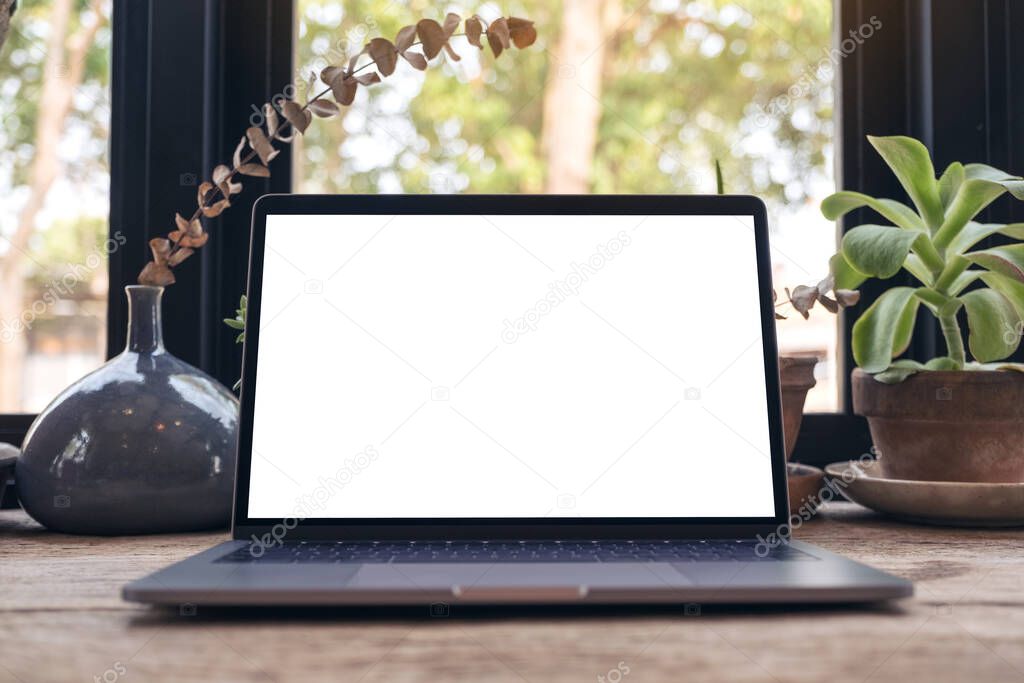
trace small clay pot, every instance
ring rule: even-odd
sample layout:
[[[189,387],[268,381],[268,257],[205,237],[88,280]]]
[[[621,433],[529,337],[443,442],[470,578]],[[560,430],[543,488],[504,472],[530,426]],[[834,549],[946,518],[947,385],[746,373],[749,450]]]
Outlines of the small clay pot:
[[[824,486],[824,472],[817,467],[796,463],[787,463],[787,481],[790,509],[791,513],[799,510],[801,506],[816,507],[819,503],[819,497]]]
[[[853,402],[855,413],[867,417],[874,445],[879,454],[882,473],[885,478],[930,481],[1009,483],[1024,482],[1024,374],[1010,371],[928,371],[918,373],[897,384],[884,384],[857,368],[852,375]]]
[[[816,383],[813,372],[818,358],[811,356],[779,356],[784,430],[784,437],[787,461],[792,454],[801,427],[804,405],[807,393]]]

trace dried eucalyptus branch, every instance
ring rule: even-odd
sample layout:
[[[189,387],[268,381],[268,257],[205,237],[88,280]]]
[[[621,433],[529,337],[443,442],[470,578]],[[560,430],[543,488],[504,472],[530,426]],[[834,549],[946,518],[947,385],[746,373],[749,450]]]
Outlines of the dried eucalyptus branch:
[[[809,312],[816,302],[820,302],[830,313],[836,313],[839,309],[856,305],[860,298],[860,292],[856,290],[844,289],[836,289],[834,276],[830,275],[814,286],[798,285],[791,291],[788,287],[784,288],[786,300],[779,302],[775,290],[771,291],[776,309],[789,304],[805,319],[809,319]],[[787,319],[776,310],[775,319]]]
[[[537,34],[532,21],[513,17],[497,19],[489,24],[476,15],[465,20],[464,33],[454,33],[462,22],[461,16],[449,12],[442,24],[429,18],[401,29],[393,42],[384,38],[374,38],[344,66],[326,66],[318,76],[312,74],[307,92],[311,92],[318,79],[327,86],[301,106],[293,100],[284,100],[278,109],[273,102],[263,104],[264,123],[249,127],[235,149],[231,167],[221,163],[213,171],[210,179],[200,184],[197,194],[197,207],[189,218],[175,214],[175,229],[165,237],[154,238],[149,242],[153,258],[142,270],[138,278],[139,284],[165,286],[175,283],[173,270],[207,242],[208,236],[200,219],[216,217],[231,206],[230,197],[242,191],[242,184],[235,181],[236,176],[270,177],[269,163],[280,153],[273,143],[290,143],[296,134],[304,133],[314,117],[328,118],[338,114],[341,106],[349,106],[353,101],[359,86],[370,86],[395,73],[400,57],[417,70],[426,70],[428,63],[443,51],[455,62],[461,59],[449,43],[450,38],[464,35],[471,45],[483,50],[485,37],[495,59],[512,46],[522,49],[535,43]],[[357,64],[364,55],[370,58],[363,65]],[[335,101],[324,99],[326,94],[332,94]]]

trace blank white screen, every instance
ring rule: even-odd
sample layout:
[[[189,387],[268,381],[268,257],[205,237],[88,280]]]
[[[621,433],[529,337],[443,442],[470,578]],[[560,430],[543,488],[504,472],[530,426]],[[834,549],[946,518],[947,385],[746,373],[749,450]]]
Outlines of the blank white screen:
[[[639,517],[771,517],[774,513],[753,220],[750,216],[320,216],[274,215],[267,217],[249,502],[250,517],[396,518]]]

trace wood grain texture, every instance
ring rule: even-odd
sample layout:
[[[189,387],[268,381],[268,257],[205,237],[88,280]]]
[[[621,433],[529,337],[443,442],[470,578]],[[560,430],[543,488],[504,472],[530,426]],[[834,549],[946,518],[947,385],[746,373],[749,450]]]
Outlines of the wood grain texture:
[[[227,538],[225,533],[118,538],[75,537],[47,533],[18,511],[0,512],[0,682],[93,680],[122,681],[531,681],[682,681],[963,681],[1024,681],[1024,532],[1015,530],[968,530],[913,526],[886,520],[849,504],[835,504],[797,531],[797,537],[916,581],[915,598],[868,609],[702,608],[699,615],[686,616],[682,609],[456,611],[449,618],[432,618],[423,610],[202,610],[193,616],[124,603],[118,596],[124,583]]]

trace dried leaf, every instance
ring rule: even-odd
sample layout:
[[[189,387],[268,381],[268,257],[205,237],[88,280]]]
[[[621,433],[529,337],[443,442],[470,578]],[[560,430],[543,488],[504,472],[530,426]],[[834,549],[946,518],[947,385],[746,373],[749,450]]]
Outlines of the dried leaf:
[[[171,244],[169,240],[165,238],[152,238],[149,242],[154,261],[158,264],[162,264],[166,262],[171,250]]]
[[[266,134],[271,140],[275,137],[284,142],[291,142],[295,137],[295,132],[287,136],[278,134],[281,132],[281,117],[278,116],[278,110],[273,109],[273,104],[267,103],[263,105],[263,116],[266,120]]]
[[[177,243],[180,238],[176,235],[188,235],[195,237],[203,234],[203,229],[199,219],[189,220],[176,213],[175,218],[176,224],[178,229],[169,234],[172,240]]]
[[[445,18],[442,28],[444,32],[446,39],[450,38],[461,22],[461,17],[454,13],[448,13]]]
[[[175,215],[175,222],[178,230],[182,231],[183,233],[188,231],[189,225],[189,221],[182,216],[178,212]]]
[[[351,105],[354,100],[358,87],[359,82],[353,78],[348,78],[341,84],[340,88],[333,90],[339,104],[345,106]]]
[[[775,320],[783,320],[787,319],[786,317],[777,312],[774,313]]]
[[[204,216],[212,218],[218,216],[226,209],[230,206],[230,202],[226,197],[210,206],[205,206],[201,209]]]
[[[362,55],[366,53],[366,45],[362,50],[354,55],[349,59],[348,66],[348,76],[354,73],[359,59]]]
[[[138,278],[138,284],[154,286],[169,286],[175,282],[175,278],[172,271],[164,264],[160,264],[153,261],[147,263]]]
[[[198,204],[204,216],[210,217],[214,217],[218,215],[225,209],[230,206],[230,201],[226,196],[219,201],[210,206],[205,205],[207,200],[213,198],[211,194],[215,189],[212,183],[205,182],[201,184],[197,193],[198,197]]]
[[[334,86],[335,81],[342,80],[347,77],[347,71],[343,68],[339,66],[333,66],[329,65],[321,71],[321,80],[329,86]]]
[[[482,24],[479,18],[475,15],[466,20],[465,25],[465,31],[468,42],[472,45],[477,47],[482,50],[483,49],[483,45],[480,39],[482,34]]]
[[[233,175],[232,169],[221,163],[213,170],[212,179],[225,197],[237,194],[242,191],[243,187],[240,183],[235,183],[231,182]]]
[[[403,52],[402,57],[408,61],[411,66],[416,69],[422,71],[426,70],[428,66],[428,63],[425,56],[417,52],[410,52]]]
[[[511,48],[510,35],[508,21],[504,18],[499,18],[490,24],[488,30],[488,34],[494,34],[501,42],[502,46],[506,49]]]
[[[399,53],[403,53],[411,47],[415,39],[417,27],[412,25],[401,28],[396,36],[395,45],[396,49]]]
[[[241,156],[243,150],[244,150],[246,142],[246,138],[243,134],[233,154],[232,159],[233,167],[238,168],[243,164]]]
[[[178,265],[189,257],[194,253],[194,250],[190,248],[181,248],[171,254],[168,260],[168,265],[173,267]]]
[[[186,246],[195,248],[199,248],[205,245],[209,238],[209,233],[204,233],[195,237],[186,236],[186,237],[182,242],[182,246]]]
[[[214,169],[212,173],[212,178],[215,185],[220,186],[231,177],[231,169],[227,166],[223,164],[219,164]]]
[[[499,57],[503,50],[509,48],[511,44],[508,23],[504,18],[500,18],[491,23],[487,32],[487,38],[495,58]]]
[[[306,94],[307,102],[312,99],[313,93],[317,79],[316,73],[311,72],[308,78],[306,86]]]
[[[190,236],[178,230],[169,233],[169,238],[182,247],[199,248],[205,245],[209,237],[209,233],[203,233],[196,236]]]
[[[836,298],[839,304],[844,307],[854,306],[860,301],[860,292],[856,290],[843,289],[839,289],[835,291]]]
[[[423,47],[424,53],[427,59],[432,59],[439,54],[443,46],[447,42],[447,37],[441,25],[437,22],[431,19],[422,19],[417,24],[417,33]]]
[[[396,47],[388,39],[378,37],[371,40],[366,49],[371,58],[375,61],[377,68],[382,76],[386,77],[392,74],[395,70],[397,64],[398,54]]]
[[[295,102],[291,100],[285,100],[282,106],[282,112],[284,116],[297,132],[304,132],[308,127],[312,119],[312,115],[309,111],[302,108]]]
[[[321,99],[310,102],[308,106],[310,111],[317,116],[323,118],[329,118],[339,113],[338,105],[326,100]]]
[[[403,58],[415,69],[422,71],[426,70],[428,65],[425,56],[418,52],[408,52],[414,41],[416,34],[417,26],[405,26],[398,33],[395,44],[396,49],[399,55]]]
[[[364,74],[355,77],[355,80],[359,83],[365,86],[372,85],[381,82],[380,76],[375,72],[372,72]]]
[[[250,144],[259,157],[261,162],[266,165],[278,155],[279,151],[275,149],[259,127],[250,127],[245,131]]]
[[[490,46],[495,57],[496,58],[500,57],[503,50],[504,49],[499,38],[490,32],[488,32],[487,36],[488,42]]]
[[[818,292],[822,295],[827,295],[834,288],[835,284],[834,276],[830,274],[820,281],[817,285]]]
[[[835,313],[839,310],[839,305],[837,301],[819,292],[818,297],[818,301],[831,313]]]
[[[795,287],[790,295],[790,301],[794,308],[806,319],[809,317],[809,311],[813,306],[819,295],[816,287],[801,285]]]
[[[333,95],[338,103],[343,106],[348,106],[353,102],[358,86],[358,82],[354,79],[348,77],[345,69],[335,66],[328,66],[321,73],[321,79],[331,87]]]
[[[197,204],[200,208],[204,206],[210,193],[215,189],[213,184],[205,180],[199,187],[197,191]]]
[[[272,138],[277,134],[279,127],[279,118],[276,110],[272,104],[266,103],[263,107],[263,111],[267,126],[267,135]]]
[[[513,43],[519,49],[523,49],[533,44],[536,40],[537,36],[537,32],[532,21],[514,17],[510,17],[507,23],[510,36]]]
[[[247,163],[238,167],[238,172],[245,175],[259,177],[270,177],[270,172],[268,168],[260,164],[252,163]]]

